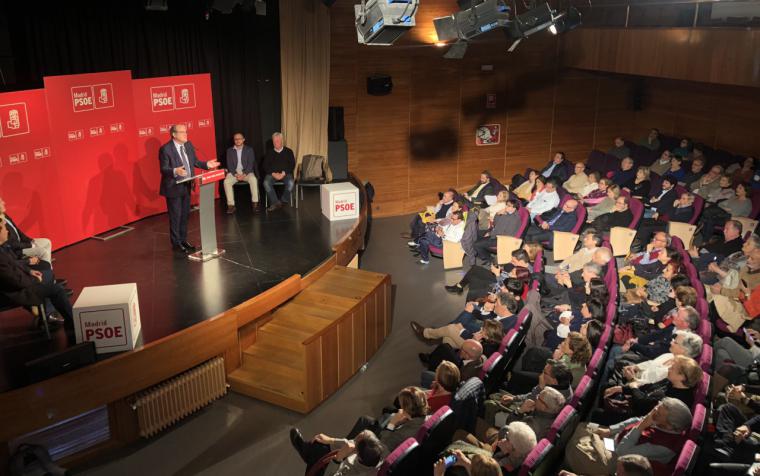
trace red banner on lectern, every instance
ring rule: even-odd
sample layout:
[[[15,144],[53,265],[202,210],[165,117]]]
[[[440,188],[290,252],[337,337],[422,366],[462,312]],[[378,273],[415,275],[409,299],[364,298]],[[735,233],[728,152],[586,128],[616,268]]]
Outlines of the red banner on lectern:
[[[58,180],[58,172],[60,156],[52,146],[44,90],[39,89],[0,94],[0,196],[5,200],[8,214],[21,229],[31,236],[46,236],[56,241],[65,239],[62,214],[66,207]]]
[[[55,243],[56,247],[83,239],[133,221],[138,217],[133,183],[139,180],[136,164],[137,153],[135,135],[131,71],[110,72],[48,77],[44,79],[53,148],[58,158],[58,179],[65,196],[65,207],[58,209],[63,217],[66,237],[63,243]],[[57,207],[56,203],[46,205]]]
[[[136,188],[137,192],[138,208],[142,215],[149,215],[166,210],[165,200],[158,195],[160,176],[158,172],[158,148],[170,140],[169,127],[174,124],[186,124],[188,129],[188,138],[195,148],[199,160],[206,161],[216,158],[216,141],[210,78],[209,74],[190,75],[141,79],[132,81],[133,89],[134,111],[137,130],[138,163],[136,168],[145,182]],[[148,193],[140,193],[143,189]]]

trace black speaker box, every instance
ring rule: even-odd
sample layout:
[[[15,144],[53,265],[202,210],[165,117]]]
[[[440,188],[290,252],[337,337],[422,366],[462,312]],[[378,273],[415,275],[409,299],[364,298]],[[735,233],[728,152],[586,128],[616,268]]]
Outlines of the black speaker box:
[[[393,86],[392,80],[391,76],[385,75],[375,75],[367,78],[367,92],[369,95],[380,96],[390,94],[392,90]]]
[[[329,107],[328,124],[328,141],[339,141],[345,139],[344,124],[344,107]]]
[[[30,384],[45,380],[56,376],[82,367],[94,363],[96,359],[95,343],[91,341],[87,341],[70,347],[61,351],[53,353],[25,363],[26,374],[28,383]]]

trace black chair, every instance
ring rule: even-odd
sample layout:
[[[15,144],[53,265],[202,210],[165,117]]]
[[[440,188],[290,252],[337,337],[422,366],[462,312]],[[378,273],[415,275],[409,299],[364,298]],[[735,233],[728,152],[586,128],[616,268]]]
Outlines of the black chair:
[[[301,162],[297,165],[295,174],[296,180],[296,188],[295,207],[298,208],[299,200],[303,200],[303,189],[307,187],[319,187],[326,182],[326,178],[324,174],[324,169],[322,169],[322,175],[316,179],[308,179],[303,176],[304,172],[307,168],[303,165],[313,160],[319,160],[323,161],[326,160],[323,156],[308,154],[303,157]]]

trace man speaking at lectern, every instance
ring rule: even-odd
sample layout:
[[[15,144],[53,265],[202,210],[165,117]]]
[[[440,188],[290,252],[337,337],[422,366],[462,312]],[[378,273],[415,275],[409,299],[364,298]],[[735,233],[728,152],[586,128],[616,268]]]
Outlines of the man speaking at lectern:
[[[198,160],[193,146],[188,140],[187,126],[183,124],[177,124],[170,127],[171,140],[162,146],[159,150],[159,158],[161,175],[160,194],[166,198],[170,225],[170,236],[173,249],[187,254],[197,251],[195,247],[187,241],[187,224],[190,208],[190,194],[193,181],[177,184],[177,180],[193,176],[194,168],[213,169],[219,167],[219,163],[216,159],[205,162]]]

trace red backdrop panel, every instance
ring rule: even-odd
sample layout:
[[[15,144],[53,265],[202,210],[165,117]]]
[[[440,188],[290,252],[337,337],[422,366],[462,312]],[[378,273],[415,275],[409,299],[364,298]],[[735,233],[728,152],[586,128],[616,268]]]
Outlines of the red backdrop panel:
[[[59,210],[64,220],[65,237],[61,243],[55,242],[56,247],[75,242],[135,220],[139,218],[133,186],[137,163],[131,71],[116,71],[110,72],[48,77],[44,78],[52,141],[57,156],[59,184],[64,192]],[[57,207],[57,202],[45,205]]]
[[[58,165],[61,157],[51,143],[44,89],[38,89],[0,94],[0,195],[6,201],[7,212],[20,227],[31,236],[42,236],[49,237],[56,243],[66,241],[66,235],[62,227],[63,223],[62,213],[65,206],[63,202],[58,179]]]
[[[158,148],[170,140],[168,129],[171,125],[183,123],[187,125],[189,141],[193,144],[200,160],[206,161],[216,157],[216,145],[210,74],[189,75],[141,79],[132,81],[137,137],[138,157],[134,182],[138,211],[143,216],[165,211],[166,207],[164,199],[158,195],[160,176],[158,166]]]

